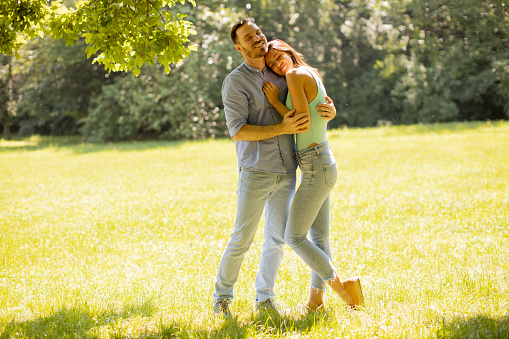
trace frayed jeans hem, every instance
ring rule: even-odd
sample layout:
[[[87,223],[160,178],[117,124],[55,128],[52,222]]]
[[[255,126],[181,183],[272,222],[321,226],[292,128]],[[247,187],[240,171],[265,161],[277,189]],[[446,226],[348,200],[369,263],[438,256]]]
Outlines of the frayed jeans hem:
[[[325,284],[326,286],[329,281],[332,282],[334,279],[335,281],[336,276],[334,272],[334,270],[330,276],[323,279],[323,281]],[[325,292],[325,287],[322,288],[321,286],[319,287],[318,287],[313,284],[311,284],[311,287],[315,289],[320,291]]]

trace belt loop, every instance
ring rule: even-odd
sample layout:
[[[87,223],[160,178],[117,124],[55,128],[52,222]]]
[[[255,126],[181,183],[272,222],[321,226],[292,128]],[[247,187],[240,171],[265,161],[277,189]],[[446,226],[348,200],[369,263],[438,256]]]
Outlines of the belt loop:
[[[316,144],[315,146],[313,146],[315,150],[317,156],[318,155],[320,154],[318,148]]]

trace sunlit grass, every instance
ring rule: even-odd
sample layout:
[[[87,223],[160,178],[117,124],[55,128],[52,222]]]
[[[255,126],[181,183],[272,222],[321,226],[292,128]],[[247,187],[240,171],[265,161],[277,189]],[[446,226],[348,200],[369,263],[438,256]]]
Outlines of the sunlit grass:
[[[306,298],[310,272],[287,246],[277,285],[278,301],[290,309],[288,316],[272,319],[253,312],[254,282],[263,236],[260,228],[255,241],[245,258],[232,310],[237,317],[229,322],[213,318],[211,295],[218,262],[229,236],[235,215],[237,174],[234,144],[229,140],[122,143],[100,145],[82,144],[77,138],[32,138],[13,141],[0,140],[0,338],[40,338],[243,337],[352,337],[367,338],[478,337],[509,338],[509,330],[509,122],[427,125],[329,131],[329,140],[339,166],[339,180],[332,194],[332,237],[334,263],[343,277],[360,274],[367,301],[363,311],[349,312],[334,294],[327,293],[325,313],[303,316],[291,309]]]

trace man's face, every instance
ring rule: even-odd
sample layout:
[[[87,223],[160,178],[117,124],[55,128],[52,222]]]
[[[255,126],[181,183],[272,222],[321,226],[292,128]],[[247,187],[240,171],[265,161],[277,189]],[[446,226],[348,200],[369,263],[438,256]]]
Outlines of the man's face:
[[[254,23],[248,22],[237,29],[237,37],[239,45],[235,45],[235,48],[250,58],[255,59],[264,57],[268,50],[267,41],[265,36],[259,28]]]

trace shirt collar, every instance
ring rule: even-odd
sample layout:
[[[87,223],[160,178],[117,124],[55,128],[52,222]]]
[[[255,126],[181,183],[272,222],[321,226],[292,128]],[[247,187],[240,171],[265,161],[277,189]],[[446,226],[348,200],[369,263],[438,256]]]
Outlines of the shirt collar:
[[[267,66],[262,70],[260,70],[256,68],[249,65],[244,61],[243,64],[244,66],[249,72],[254,73],[258,73],[263,72],[263,73],[267,70]]]

